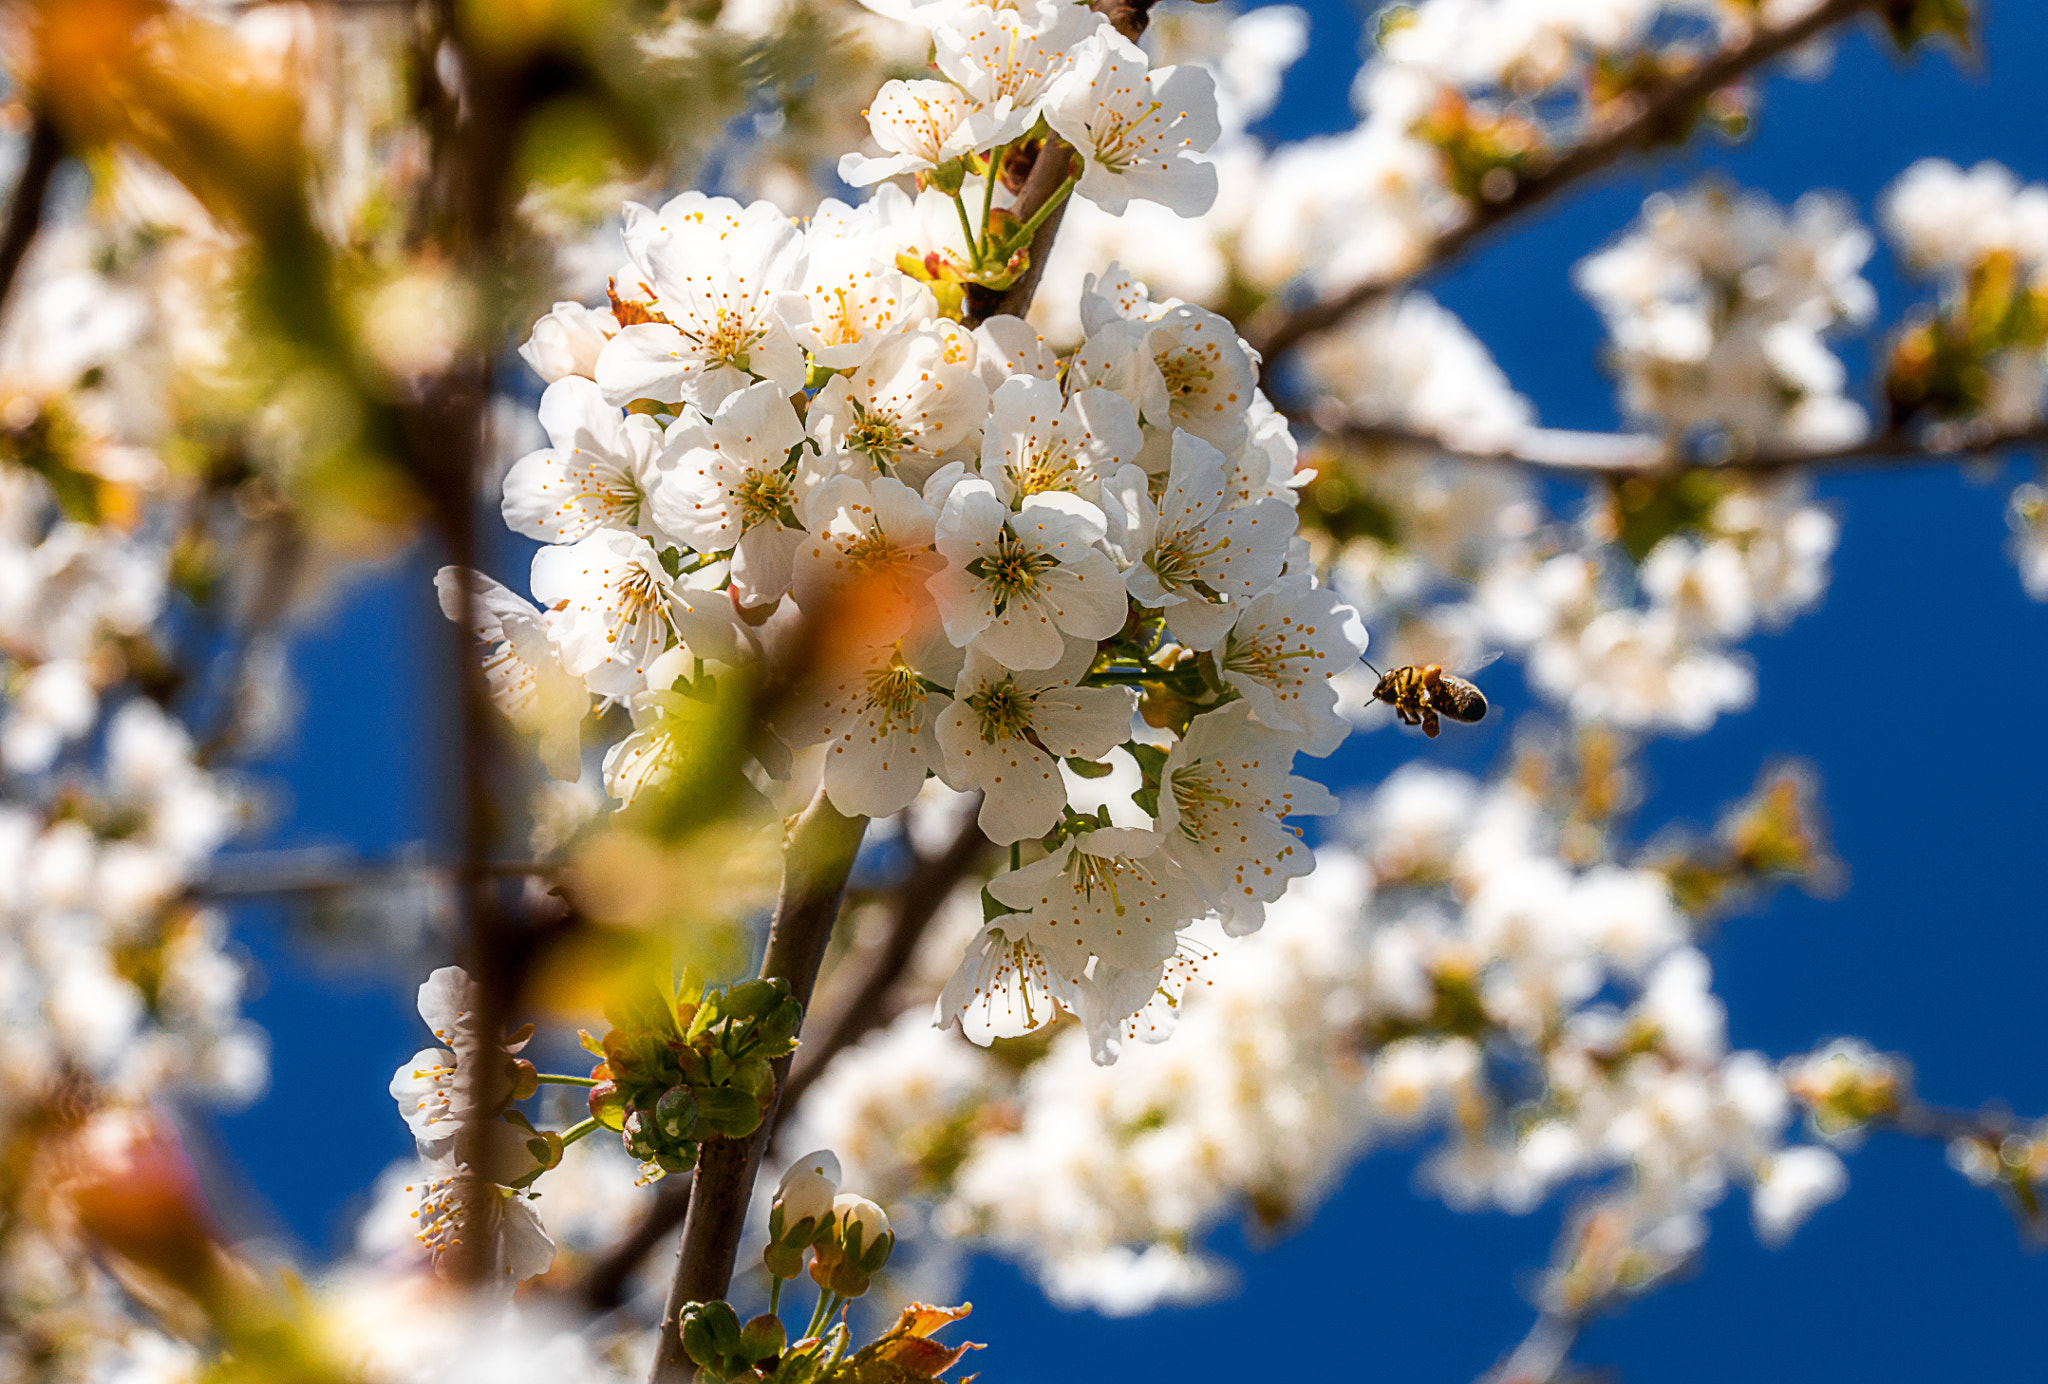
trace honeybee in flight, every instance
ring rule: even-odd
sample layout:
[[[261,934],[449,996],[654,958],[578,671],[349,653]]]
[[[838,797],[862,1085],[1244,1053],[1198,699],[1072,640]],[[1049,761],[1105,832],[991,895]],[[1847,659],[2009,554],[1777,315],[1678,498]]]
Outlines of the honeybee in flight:
[[[1468,679],[1445,672],[1439,664],[1400,666],[1380,675],[1372,696],[1392,707],[1402,724],[1419,725],[1430,739],[1440,734],[1440,717],[1469,724],[1483,720],[1489,707],[1483,692]],[[1476,672],[1495,661],[1497,652],[1478,663],[1470,671]]]

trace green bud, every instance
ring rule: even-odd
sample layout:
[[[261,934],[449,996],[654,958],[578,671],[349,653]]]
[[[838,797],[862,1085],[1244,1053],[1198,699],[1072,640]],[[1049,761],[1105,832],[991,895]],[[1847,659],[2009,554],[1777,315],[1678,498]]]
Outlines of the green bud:
[[[967,173],[966,161],[962,158],[955,158],[918,175],[919,181],[926,186],[934,188],[946,195],[951,196],[959,192]]]
[[[728,1358],[737,1354],[741,1344],[741,1328],[733,1309],[723,1301],[685,1304],[679,1315],[682,1341],[686,1353],[698,1366],[724,1374],[729,1372],[725,1367]]]
[[[688,1139],[692,1135],[697,1117],[697,1100],[688,1086],[677,1086],[663,1093],[656,1104],[654,1113],[656,1126],[662,1135],[674,1140]]]
[[[708,1087],[698,1094],[698,1116],[701,1123],[717,1133],[733,1139],[750,1135],[761,1123],[761,1107],[759,1101],[749,1093],[734,1087]]]
[[[764,1248],[763,1261],[769,1273],[777,1279],[788,1280],[799,1277],[803,1270],[803,1250],[801,1246],[791,1246],[780,1243],[779,1237]]]
[[[538,1089],[537,1070],[532,1062],[515,1058],[510,1061],[509,1099],[513,1101],[523,1100],[533,1095]]]
[[[780,1056],[792,1050],[804,1016],[804,1006],[792,997],[786,997],[759,1021],[757,1031],[763,1043],[770,1051],[769,1056]]]

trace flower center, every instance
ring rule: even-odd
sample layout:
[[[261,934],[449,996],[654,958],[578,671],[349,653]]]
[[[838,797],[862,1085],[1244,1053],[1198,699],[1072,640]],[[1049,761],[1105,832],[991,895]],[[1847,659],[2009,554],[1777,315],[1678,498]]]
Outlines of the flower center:
[[[1120,895],[1121,888],[1137,877],[1139,872],[1134,864],[1124,857],[1104,857],[1091,855],[1077,849],[1069,856],[1068,869],[1077,890],[1093,904],[1098,893],[1107,898],[1114,914],[1121,917],[1127,913],[1127,907]]]
[[[666,603],[660,579],[646,566],[635,563],[621,576],[617,589],[617,618],[606,632],[606,642],[616,644],[621,630],[634,626],[649,614],[660,612]]]
[[[994,552],[976,558],[966,566],[969,574],[986,583],[994,596],[994,611],[1000,617],[1011,602],[1035,589],[1039,575],[1057,564],[1057,559],[1047,554],[1033,552],[1017,542],[1007,527],[999,532]]]
[[[1216,378],[1215,372],[1205,354],[1197,348],[1184,345],[1178,345],[1155,356],[1155,362],[1163,378],[1169,395],[1178,399],[1203,391],[1205,385]]]
[[[872,413],[855,404],[856,421],[845,436],[845,444],[849,450],[866,453],[878,466],[889,460],[911,443],[908,432],[894,416],[880,411]]]
[[[1174,774],[1172,781],[1172,795],[1179,812],[1178,830],[1190,840],[1198,841],[1211,834],[1208,819],[1213,810],[1234,808],[1239,804],[1221,791],[1212,781],[1213,767],[1196,760]]]
[[[1011,468],[1011,476],[1018,500],[1039,493],[1075,490],[1080,477],[1080,464],[1073,451],[1055,441],[1048,441],[1044,446]]]
[[[1096,154],[1096,161],[1113,172],[1121,173],[1132,164],[1150,156],[1155,140],[1145,129],[1154,119],[1163,105],[1155,100],[1146,103],[1133,115],[1111,110],[1099,112],[1099,121],[1084,126]]]
[[[792,505],[793,495],[791,478],[779,470],[751,472],[734,488],[734,498],[740,510],[742,527],[747,530],[763,523],[778,520]]]
[[[1318,656],[1317,651],[1307,645],[1287,650],[1281,638],[1252,638],[1241,642],[1233,637],[1227,647],[1223,663],[1225,669],[1241,673],[1260,681],[1277,685],[1287,682],[1300,682],[1305,675],[1289,664],[1290,660],[1315,660]]]
[[[751,347],[766,335],[766,327],[752,325],[745,315],[728,308],[720,307],[717,312],[715,325],[699,342],[704,354],[715,363],[751,372],[749,358]]]
[[[868,672],[868,697],[870,706],[881,712],[885,731],[898,723],[910,724],[928,699],[929,695],[914,672],[899,661],[893,661],[889,666]]]
[[[967,699],[967,705],[977,716],[979,733],[984,742],[992,744],[1000,740],[1024,738],[1030,732],[1033,706],[1031,698],[1015,686],[1013,679],[1006,677],[1000,682],[986,685]]]
[[[1162,537],[1144,560],[1165,587],[1175,589],[1197,583],[1203,560],[1229,548],[1228,537],[1220,538],[1205,547],[1190,547],[1188,535],[1176,533]]]

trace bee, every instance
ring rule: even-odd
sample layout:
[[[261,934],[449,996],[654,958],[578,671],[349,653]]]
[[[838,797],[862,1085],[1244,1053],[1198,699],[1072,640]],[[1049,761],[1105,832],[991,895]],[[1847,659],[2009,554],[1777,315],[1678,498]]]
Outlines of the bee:
[[[1484,719],[1489,705],[1482,691],[1468,679],[1445,672],[1439,664],[1400,666],[1380,675],[1372,697],[1391,706],[1401,723],[1420,726],[1429,739],[1440,734],[1440,717],[1471,725]],[[1470,670],[1475,672],[1491,663],[1497,653]]]

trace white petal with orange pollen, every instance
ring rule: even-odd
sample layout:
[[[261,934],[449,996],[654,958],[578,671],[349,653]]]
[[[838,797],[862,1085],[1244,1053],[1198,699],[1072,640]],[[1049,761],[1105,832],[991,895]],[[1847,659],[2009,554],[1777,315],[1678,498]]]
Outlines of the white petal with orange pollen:
[[[970,650],[955,689],[954,699],[938,720],[937,737],[945,758],[942,778],[958,791],[981,790],[984,794],[978,821],[984,833],[998,845],[1042,835],[1057,822],[1068,799],[1056,757],[1100,758],[1127,736],[1137,694],[1130,688],[1086,688],[1077,685],[1095,660],[1093,641],[1068,641],[1063,656],[1045,670],[1012,670],[977,650]]]
[[[968,122],[977,109],[975,100],[950,82],[930,80],[891,80],[882,86],[866,113],[873,138],[889,154],[879,159],[852,152],[842,156],[838,171],[842,180],[854,186],[864,186],[901,173],[925,171],[973,150],[975,131]]]
[[[1186,65],[1150,71],[1143,51],[1106,27],[1098,29],[1074,51],[1072,68],[1055,83],[1042,108],[1048,124],[1082,154],[1086,164],[1076,191],[1109,213],[1122,213],[1133,198],[1157,202],[1184,216],[1199,216],[1213,206],[1217,191],[1216,169],[1195,156],[1207,151],[1220,135],[1213,75],[1204,67]]]

